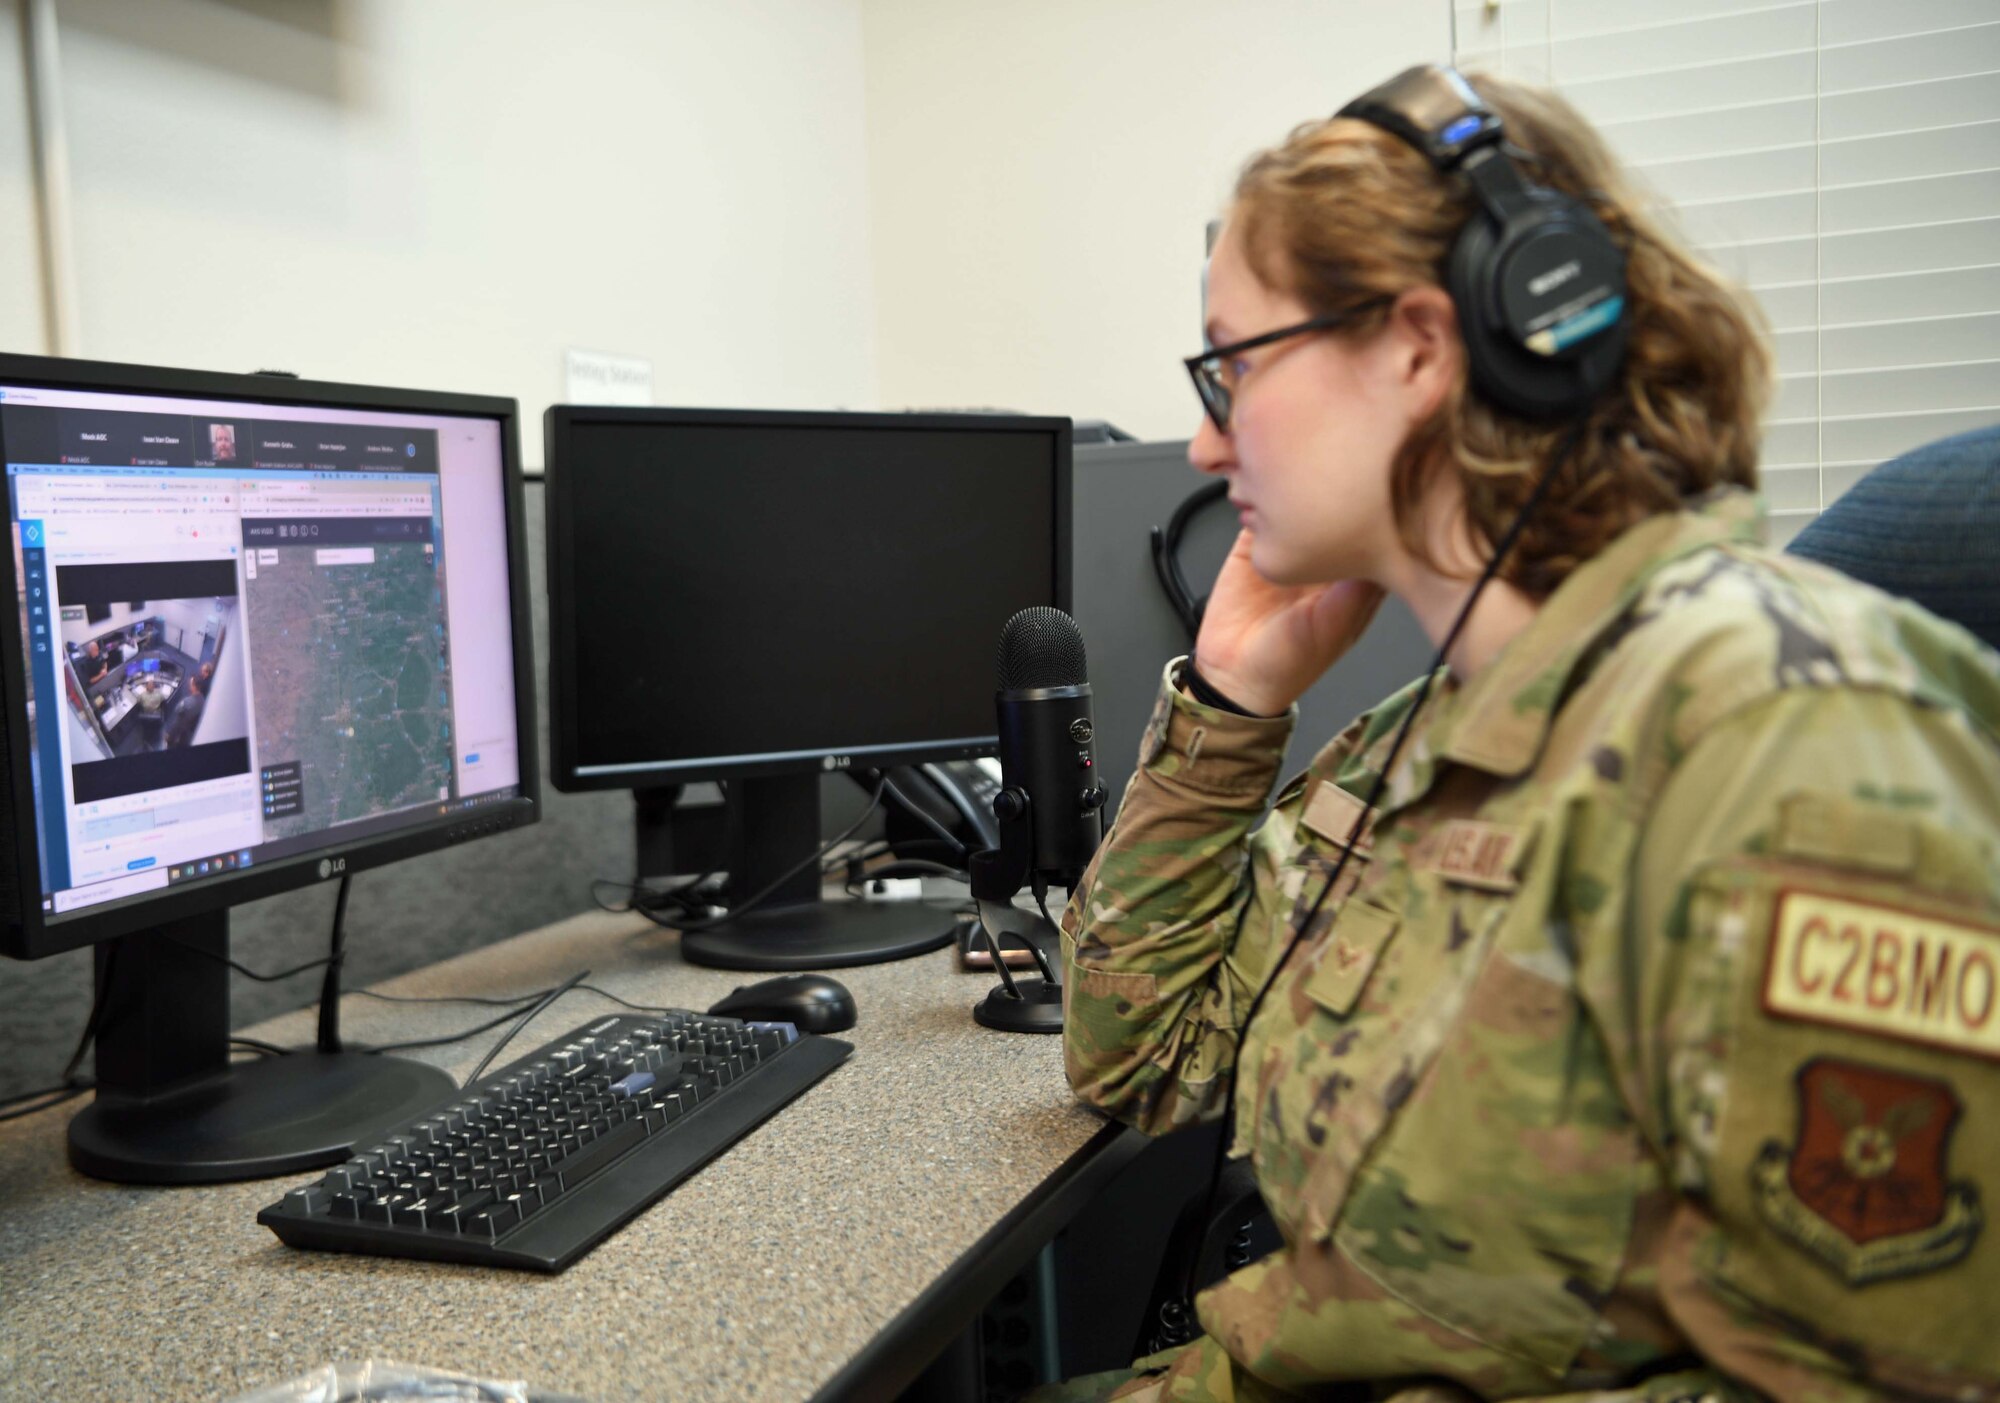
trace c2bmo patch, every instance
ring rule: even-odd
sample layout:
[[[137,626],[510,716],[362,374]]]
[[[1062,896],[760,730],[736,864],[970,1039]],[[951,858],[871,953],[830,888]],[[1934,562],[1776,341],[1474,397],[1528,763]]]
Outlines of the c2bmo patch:
[[[1796,1074],[1798,1129],[1790,1147],[1775,1139],[1765,1142],[1749,1173],[1759,1212],[1775,1230],[1855,1286],[1942,1268],[1966,1256],[1984,1224],[1977,1190],[1969,1181],[1949,1179],[1947,1162],[1951,1137],[1964,1109],[1949,1083],[1839,1059],[1813,1058]]]
[[[2000,1059],[2000,928],[1917,910],[1793,888],[1778,894],[1773,913],[1763,994],[1764,1009],[1773,1016],[1821,1024],[1990,1059]]]

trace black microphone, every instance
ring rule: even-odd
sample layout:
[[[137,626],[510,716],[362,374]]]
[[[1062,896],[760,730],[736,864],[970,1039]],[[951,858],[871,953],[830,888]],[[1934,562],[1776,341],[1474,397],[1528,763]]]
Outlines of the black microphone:
[[[1091,698],[1083,637],[1072,617],[1057,609],[1037,606],[1016,612],[1006,623],[999,643],[996,705],[1003,790],[994,802],[1004,836],[1017,825],[1008,822],[1024,809],[1031,843],[1026,865],[1031,876],[1071,887],[1081,876],[1102,838],[1102,811],[1108,796],[1095,767]]]
[[[973,1010],[977,1022],[999,1030],[1051,1033],[1062,1029],[1062,987],[1044,949],[1057,939],[1044,899],[1051,882],[1074,888],[1099,845],[1106,792],[1097,775],[1084,645],[1075,621],[1057,609],[1038,607],[1018,611],[1006,624],[1000,641],[996,703],[1003,788],[993,802],[1000,833],[1000,847],[970,857],[970,879],[987,943],[1003,981]],[[1015,981],[999,950],[1003,938],[1032,952],[1043,978]],[[1032,887],[1038,910],[1026,913],[1012,904],[1023,885]]]

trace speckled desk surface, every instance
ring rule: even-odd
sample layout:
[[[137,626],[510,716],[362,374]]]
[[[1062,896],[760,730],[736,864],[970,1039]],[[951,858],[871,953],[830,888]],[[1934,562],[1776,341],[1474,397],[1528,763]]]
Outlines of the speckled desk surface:
[[[316,1175],[212,1187],[151,1189],[92,1182],[68,1168],[63,1129],[80,1102],[0,1126],[0,1399],[224,1399],[337,1359],[383,1358],[528,1383],[593,1399],[807,1399],[1104,1124],[1068,1095],[1057,1038],[987,1032],[969,1014],[997,976],[961,970],[950,948],[914,960],[837,971],[859,1006],[851,1059],[782,1112],[563,1273],[554,1276],[287,1249],[253,1220],[257,1210]],[[688,966],[674,936],[634,916],[588,913],[377,986],[400,995],[509,994],[545,988],[588,966],[592,982],[635,1002],[701,1008],[757,975]],[[343,1001],[343,1035],[362,1044],[398,1041],[473,1026],[492,1012],[472,1005],[399,1005],[351,995]],[[516,1035],[502,1062],[616,1006],[577,990]],[[418,1053],[462,1078],[498,1034]],[[289,1046],[311,1042],[310,1009],[245,1031]]]

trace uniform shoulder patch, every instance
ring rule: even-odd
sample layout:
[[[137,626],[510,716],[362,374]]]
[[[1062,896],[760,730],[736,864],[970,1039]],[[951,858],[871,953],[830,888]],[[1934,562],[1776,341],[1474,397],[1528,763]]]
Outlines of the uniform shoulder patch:
[[[1775,1139],[1766,1142],[1750,1170],[1758,1208],[1769,1226],[1854,1286],[1946,1267],[1967,1255],[1984,1222],[1975,1185],[1948,1177],[1949,1142],[1964,1109],[1949,1082],[1823,1056],[1809,1060],[1796,1073],[1797,1133],[1790,1147]]]
[[[1914,909],[1790,887],[1774,903],[1763,994],[1764,1009],[1775,1017],[1821,1024],[1991,1059],[2000,1057],[2000,928]]]

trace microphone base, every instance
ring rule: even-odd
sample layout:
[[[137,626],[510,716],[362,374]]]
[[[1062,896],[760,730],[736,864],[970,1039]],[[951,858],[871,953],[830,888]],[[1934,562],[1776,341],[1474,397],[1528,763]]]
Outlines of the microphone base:
[[[1063,1025],[1062,988],[1039,978],[1015,981],[1021,997],[1010,996],[1004,984],[996,986],[973,1010],[975,1020],[983,1026],[1002,1031],[1032,1033],[1060,1033]]]

